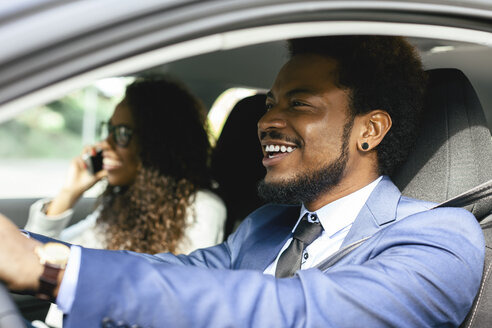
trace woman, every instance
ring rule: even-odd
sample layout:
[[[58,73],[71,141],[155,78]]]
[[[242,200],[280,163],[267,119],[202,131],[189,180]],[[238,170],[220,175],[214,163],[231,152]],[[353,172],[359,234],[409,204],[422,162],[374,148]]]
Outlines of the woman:
[[[81,156],[74,159],[71,164],[66,184],[52,201],[42,200],[32,205],[26,229],[88,247],[98,248],[121,249],[150,253],[164,252],[187,253],[195,249],[216,244],[222,241],[226,213],[224,205],[220,198],[210,191],[211,180],[207,166],[210,150],[208,135],[204,128],[205,118],[201,105],[188,91],[175,82],[162,78],[137,79],[127,87],[124,99],[116,107],[113,115],[106,125],[107,138],[96,146],[102,150],[103,169],[92,176]],[[73,206],[85,191],[105,177],[108,184],[99,201],[96,211],[80,222],[64,230],[71,218]],[[96,147],[92,147],[84,151],[94,153]]]
[[[198,100],[179,84],[163,78],[137,79],[127,87],[124,99],[117,105],[111,119],[102,126],[108,136],[96,147],[84,148],[84,154],[96,155],[96,148],[102,150],[102,170],[93,174],[89,172],[84,156],[79,156],[72,161],[65,186],[53,200],[42,199],[32,205],[25,229],[87,247],[130,250],[139,252],[154,253],[167,251],[175,253],[188,253],[195,249],[214,245],[222,241],[226,211],[225,206],[221,199],[209,190],[211,183],[208,166],[210,144],[205,127],[205,114]],[[85,191],[104,178],[108,181],[106,189],[100,197],[97,209],[85,219],[65,229],[72,216],[72,207]],[[62,327],[62,313],[53,303],[45,322],[53,327]],[[34,327],[46,327],[44,323],[35,320]]]

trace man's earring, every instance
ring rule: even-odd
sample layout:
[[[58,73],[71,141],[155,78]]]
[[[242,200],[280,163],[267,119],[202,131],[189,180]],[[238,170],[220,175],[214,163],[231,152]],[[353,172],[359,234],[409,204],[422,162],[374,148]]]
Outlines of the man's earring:
[[[363,142],[361,146],[363,150],[367,150],[369,148],[369,144],[367,142]]]

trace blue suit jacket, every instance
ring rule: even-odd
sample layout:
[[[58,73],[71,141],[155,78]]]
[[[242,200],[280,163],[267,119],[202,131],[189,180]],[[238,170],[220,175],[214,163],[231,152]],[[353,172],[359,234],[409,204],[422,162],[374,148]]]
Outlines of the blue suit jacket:
[[[480,283],[484,257],[484,243],[481,230],[473,215],[466,210],[454,208],[441,208],[428,210],[433,204],[404,197],[386,176],[377,186],[362,209],[343,243],[342,248],[368,236],[364,243],[324,272],[315,268],[299,271],[294,278],[277,279],[261,273],[274,259],[287,239],[299,214],[299,206],[266,205],[249,215],[236,232],[220,245],[196,251],[187,256],[182,255],[160,254],[154,256],[125,252],[82,249],[81,268],[72,310],[65,318],[65,327],[96,327],[106,318],[131,325],[159,327],[428,327],[458,326],[468,312]]]

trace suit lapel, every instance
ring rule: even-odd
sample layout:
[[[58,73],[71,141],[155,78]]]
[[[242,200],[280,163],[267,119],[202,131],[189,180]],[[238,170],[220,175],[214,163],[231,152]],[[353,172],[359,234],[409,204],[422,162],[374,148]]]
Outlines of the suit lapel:
[[[387,176],[384,176],[375,188],[362,208],[354,222],[349,232],[343,242],[341,248],[346,246],[361,239],[372,235],[384,225],[396,220],[396,214],[397,206],[401,196],[400,192]]]
[[[298,219],[300,210],[299,206],[272,206],[270,208],[261,212],[261,218],[254,214],[253,222],[259,222],[258,226],[251,228],[251,233],[242,245],[242,253],[237,263],[237,268],[259,270],[263,270],[273,261],[280,251],[282,247],[290,236],[295,223]],[[401,194],[397,187],[393,184],[389,178],[385,176],[377,185],[362,208],[342,244],[342,248],[354,242],[373,234],[386,224],[395,221],[396,217],[396,210]]]
[[[239,265],[241,269],[246,269],[263,270],[274,260],[284,244],[290,236],[295,223],[298,219],[300,210],[300,206],[272,206],[270,213],[262,213],[263,218],[256,217],[255,220],[268,221],[264,228],[260,227],[253,229],[254,233],[244,242],[242,247],[245,251]],[[273,220],[263,220],[271,215],[273,216]]]

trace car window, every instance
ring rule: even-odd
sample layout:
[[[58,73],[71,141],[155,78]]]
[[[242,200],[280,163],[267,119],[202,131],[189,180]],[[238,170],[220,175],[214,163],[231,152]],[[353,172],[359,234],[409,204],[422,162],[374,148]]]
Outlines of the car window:
[[[235,104],[240,100],[247,97],[258,93],[261,90],[250,88],[237,87],[235,88],[230,88],[224,91],[216,100],[208,113],[208,117],[211,133],[215,142],[219,137],[221,132],[224,124],[228,117]]]
[[[125,85],[132,79],[123,77],[99,80],[88,86],[70,93],[63,97],[47,104],[28,109],[12,119],[0,123],[0,138],[2,142],[0,149],[0,180],[2,184],[0,191],[0,198],[26,198],[49,197],[53,196],[61,189],[70,160],[81,152],[83,146],[93,144],[98,138],[98,127],[101,121],[106,121],[110,117],[114,107],[123,95]],[[97,188],[89,192],[89,196],[93,196]]]
[[[70,93],[63,97],[47,104],[38,106],[28,109],[11,119],[0,123],[0,136],[2,143],[0,150],[0,180],[2,184],[0,191],[0,198],[29,198],[52,197],[58,192],[63,184],[70,160],[81,152],[84,145],[89,145],[98,141],[98,129],[100,122],[108,120],[117,104],[123,96],[124,88],[134,78],[126,77],[101,79],[88,86]],[[208,117],[212,142],[219,137],[224,123],[233,107],[239,100],[257,93],[259,89],[239,87],[234,87],[226,90],[218,96],[208,112]],[[96,197],[101,190],[102,186],[97,186],[87,191],[85,196]]]

